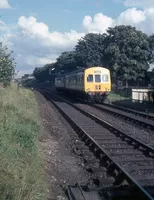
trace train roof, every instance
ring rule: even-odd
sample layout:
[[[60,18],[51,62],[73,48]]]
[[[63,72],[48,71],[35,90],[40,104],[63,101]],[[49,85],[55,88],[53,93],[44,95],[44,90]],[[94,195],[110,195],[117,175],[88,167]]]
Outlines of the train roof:
[[[86,68],[80,68],[71,72],[60,75],[55,78],[60,78],[66,76],[67,75],[71,75],[71,74],[84,71]]]
[[[56,77],[58,78],[63,77],[67,75],[70,75],[75,73],[82,72],[87,69],[98,67],[104,68],[106,67],[99,66],[94,66],[92,67],[86,67],[80,68],[71,72],[58,76]],[[106,68],[106,69],[107,69],[108,68]]]
[[[84,71],[86,68],[80,68],[78,69],[73,71],[66,74],[64,75],[71,75],[71,74]]]

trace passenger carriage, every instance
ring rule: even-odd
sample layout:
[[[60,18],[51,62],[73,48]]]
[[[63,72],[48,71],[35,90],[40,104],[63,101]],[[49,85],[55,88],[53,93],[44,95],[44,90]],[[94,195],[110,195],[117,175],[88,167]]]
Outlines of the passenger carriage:
[[[89,68],[80,69],[78,70],[64,75],[55,79],[55,86],[58,91],[64,91],[72,94],[78,97],[86,99],[90,101],[102,101],[107,97],[111,90],[111,81],[110,72],[107,68],[101,67],[91,67]]]

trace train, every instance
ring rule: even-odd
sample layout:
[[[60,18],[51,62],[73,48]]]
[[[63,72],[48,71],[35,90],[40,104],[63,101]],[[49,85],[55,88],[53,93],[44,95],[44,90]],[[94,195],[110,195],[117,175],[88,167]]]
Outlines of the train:
[[[103,102],[111,92],[111,81],[110,70],[104,67],[102,67],[96,66],[98,67],[81,68],[77,70],[67,74],[64,74],[55,78],[55,87],[58,92],[62,92],[73,95],[74,97],[81,98],[90,102]]]

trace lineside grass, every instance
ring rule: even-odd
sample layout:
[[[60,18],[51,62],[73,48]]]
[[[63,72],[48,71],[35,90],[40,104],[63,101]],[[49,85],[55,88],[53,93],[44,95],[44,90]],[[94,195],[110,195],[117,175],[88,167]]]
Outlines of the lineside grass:
[[[108,97],[109,100],[112,101],[117,101],[124,100],[128,100],[131,98],[127,97],[124,97],[119,94],[114,94],[116,93],[111,92]]]
[[[6,89],[0,89],[0,200],[45,200],[45,184],[43,170],[43,163],[42,154],[38,146],[38,138],[40,130],[40,121],[39,121],[37,104],[35,100],[34,94],[29,90],[21,88],[18,90],[14,87],[10,87]]]

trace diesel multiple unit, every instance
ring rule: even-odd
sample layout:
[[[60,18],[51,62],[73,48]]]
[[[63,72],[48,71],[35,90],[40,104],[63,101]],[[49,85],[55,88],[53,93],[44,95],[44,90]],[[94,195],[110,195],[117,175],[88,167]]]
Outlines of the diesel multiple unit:
[[[74,96],[86,99],[90,101],[102,101],[107,97],[111,90],[111,82],[110,71],[107,69],[103,67],[89,67],[91,68],[82,69],[60,76],[55,79],[55,86],[57,91],[66,92],[74,95]]]

